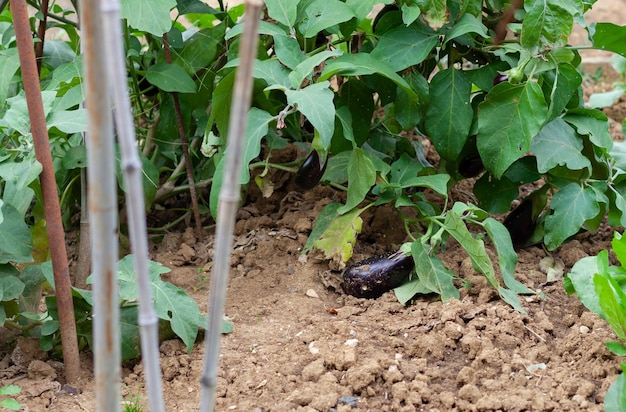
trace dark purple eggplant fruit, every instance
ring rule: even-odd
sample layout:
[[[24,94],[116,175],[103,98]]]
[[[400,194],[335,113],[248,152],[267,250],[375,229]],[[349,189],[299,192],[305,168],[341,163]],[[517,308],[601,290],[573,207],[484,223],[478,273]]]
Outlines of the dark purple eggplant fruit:
[[[376,298],[403,283],[414,268],[414,262],[412,257],[404,254],[400,250],[382,255],[372,257],[359,262],[345,270],[343,274],[343,289],[346,293],[359,298]]]
[[[493,80],[493,84],[494,86],[501,83],[505,82],[509,80],[509,76],[506,74],[499,74],[495,76]]]
[[[509,231],[513,246],[517,250],[529,245],[536,228],[538,221],[540,215],[548,202],[547,197],[548,185],[544,186],[534,191],[529,195],[512,211],[507,216],[503,222],[503,224]]]
[[[460,162],[458,168],[459,172],[463,177],[467,178],[471,178],[476,176],[484,170],[485,170],[484,165],[480,156],[478,153],[473,153],[464,157]]]
[[[320,157],[316,150],[312,150],[302,164],[296,174],[295,178],[295,182],[297,186],[304,190],[310,190],[318,184],[322,177],[326,169],[327,161],[321,166]]]

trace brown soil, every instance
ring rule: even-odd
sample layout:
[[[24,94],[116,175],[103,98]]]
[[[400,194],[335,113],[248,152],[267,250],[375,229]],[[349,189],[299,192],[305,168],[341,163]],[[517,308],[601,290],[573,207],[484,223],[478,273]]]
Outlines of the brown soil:
[[[499,299],[483,277],[474,272],[466,255],[452,244],[441,258],[472,286],[463,290],[461,299],[443,303],[432,296],[421,297],[408,307],[401,306],[390,292],[375,300],[357,299],[328,287],[328,263],[313,256],[306,258],[299,254],[320,208],[341,195],[324,186],[307,193],[296,192],[288,178],[277,173],[275,192],[268,200],[251,189],[249,204],[240,211],[226,312],[234,324],[234,332],[223,337],[219,375],[218,410],[257,411],[497,411],[555,411],[602,410],[605,393],[620,371],[620,360],[605,348],[604,342],[615,338],[607,324],[584,308],[575,296],[566,296],[561,281],[548,282],[540,261],[549,256],[564,263],[566,273],[578,259],[609,248],[613,230],[605,227],[595,234],[582,234],[550,255],[537,246],[520,251],[516,277],[530,287],[545,294],[545,299],[530,296],[522,302],[529,315],[520,314]],[[62,365],[40,351],[37,342],[20,338],[0,347],[0,385],[15,383],[23,389],[17,399],[25,411],[94,411],[94,386],[91,354],[83,353],[83,377],[77,388],[64,385]],[[173,269],[164,278],[184,288],[204,310],[207,306],[213,235],[203,242],[197,242],[191,231],[169,234],[152,250],[152,258]],[[179,340],[169,340],[160,345],[166,411],[196,411],[199,404],[199,383],[203,362],[203,344],[200,339],[189,354]],[[388,250],[403,241],[403,230],[391,209],[382,208],[367,214],[354,257],[354,261]],[[124,367],[122,391],[125,401],[137,397],[145,404],[143,368],[141,362]],[[595,18],[602,21],[613,21],[612,1],[599,1]],[[625,113],[623,100],[610,113]],[[621,127],[614,127],[614,138],[622,140]]]

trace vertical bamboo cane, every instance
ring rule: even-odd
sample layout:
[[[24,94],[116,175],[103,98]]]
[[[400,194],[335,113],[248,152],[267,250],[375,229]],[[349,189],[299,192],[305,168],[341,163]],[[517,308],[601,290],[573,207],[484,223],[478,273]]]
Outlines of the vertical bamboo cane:
[[[87,136],[88,174],[88,193],[89,213],[92,224],[91,230],[92,260],[94,279],[94,336],[96,399],[96,411],[119,411],[121,407],[120,381],[121,375],[120,320],[117,275],[118,241],[117,234],[117,198],[116,193],[114,140],[106,68],[105,34],[100,15],[100,0],[82,0],[80,9],[81,15],[81,28],[83,32],[86,90],[86,105],[88,112],[89,130]]]
[[[150,412],[163,412],[164,406],[161,384],[161,371],[159,362],[158,319],[153,307],[152,296],[148,267],[148,247],[142,172],[142,164],[138,154],[132,113],[127,85],[127,80],[121,29],[120,5],[118,0],[102,0],[102,23],[104,31],[108,36],[106,45],[107,69],[113,95],[114,111],[121,150],[122,164],[125,180],[130,241],[134,259],[139,298],[139,313],[138,322],[141,329],[141,345]]]
[[[61,336],[66,378],[68,382],[73,383],[77,380],[80,368],[76,330],[66,249],[64,231],[62,224],[60,208],[54,171],[40,88],[39,78],[26,6],[26,2],[22,0],[12,0],[10,2],[24,85],[36,157],[42,165],[43,169],[40,177],[45,217],[47,225],[50,249],[54,274],[60,325]]]
[[[252,90],[252,70],[257,51],[258,37],[257,33],[260,11],[263,5],[263,0],[246,0],[244,31],[241,38],[239,55],[240,61],[235,80],[230,118],[224,183],[220,191],[217,224],[215,257],[211,280],[209,315],[209,323],[205,339],[205,361],[201,381],[202,389],[200,411],[213,411],[215,407],[217,384],[217,372],[219,357],[222,319],[224,314],[225,298],[227,288],[236,210],[240,197],[240,183],[241,160],[244,147],[244,137],[247,116],[250,106]]]

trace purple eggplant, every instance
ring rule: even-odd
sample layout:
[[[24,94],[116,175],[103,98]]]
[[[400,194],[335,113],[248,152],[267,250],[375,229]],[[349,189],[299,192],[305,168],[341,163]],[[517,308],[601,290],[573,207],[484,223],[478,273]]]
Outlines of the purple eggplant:
[[[495,76],[493,80],[493,84],[494,86],[501,83],[505,82],[509,80],[509,75],[505,74],[499,74]]]
[[[459,172],[463,177],[468,178],[474,177],[481,173],[484,169],[485,171],[484,165],[480,156],[477,152],[464,157],[459,164],[458,168]]]
[[[510,234],[513,246],[517,250],[528,245],[536,228],[539,216],[547,203],[547,186],[543,186],[533,192],[521,201],[519,205],[507,215],[503,222]]]
[[[376,298],[406,281],[414,266],[413,257],[403,254],[400,250],[382,255],[372,257],[359,262],[345,270],[343,274],[343,289],[346,293],[359,298]]]
[[[319,153],[315,150],[312,150],[302,164],[296,174],[295,178],[295,182],[297,186],[304,190],[309,190],[316,186],[321,179],[326,169],[327,162],[321,165]]]

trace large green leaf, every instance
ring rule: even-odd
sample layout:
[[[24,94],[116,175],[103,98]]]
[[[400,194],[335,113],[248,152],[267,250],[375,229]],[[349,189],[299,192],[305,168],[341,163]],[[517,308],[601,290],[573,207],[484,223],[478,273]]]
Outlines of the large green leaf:
[[[593,279],[595,291],[599,298],[599,302],[603,312],[603,317],[611,327],[615,333],[622,341],[626,341],[626,296],[617,282],[607,273],[600,273],[594,275]]]
[[[568,63],[562,63],[557,66],[556,71],[551,71],[544,73],[542,77],[545,81],[543,88],[547,91],[546,96],[550,96],[550,102],[548,120],[551,120],[560,115],[580,86],[582,82],[582,77],[574,66]]]
[[[300,88],[301,85],[304,79],[308,77],[312,74],[315,67],[330,58],[338,56],[344,53],[339,49],[331,51],[323,51],[314,55],[298,64],[296,68],[289,74],[289,79],[293,88]]]
[[[286,25],[284,26],[292,27],[295,23],[297,16],[297,7],[300,0],[264,0],[267,7],[269,16],[280,23]]]
[[[488,38],[487,27],[475,16],[471,14],[463,14],[461,17],[450,30],[445,33],[445,40],[446,42],[469,33],[475,33],[485,38]]]
[[[601,22],[591,25],[591,38],[595,48],[614,52],[626,57],[626,42],[624,42],[624,38],[626,38],[626,26],[619,26],[612,23]]]
[[[292,70],[295,70],[298,66],[301,63],[306,60],[306,55],[303,53],[297,40],[283,33],[274,35],[274,46],[276,55],[280,62]]]
[[[464,146],[472,124],[473,110],[470,104],[470,95],[472,84],[468,77],[461,71],[449,68],[436,74],[430,84],[430,98],[431,104],[426,114],[425,123],[426,130],[439,154],[445,159],[453,161],[457,158]]]
[[[211,29],[203,29],[197,32],[184,42],[182,49],[174,55],[172,63],[176,64],[182,67],[191,75],[206,67],[213,62],[217,54],[217,50],[218,46],[224,37],[225,31],[225,25],[221,24]]]
[[[440,295],[442,300],[445,301],[452,298],[459,299],[461,295],[453,282],[455,275],[451,270],[449,270],[437,256],[429,254],[419,239],[411,243],[411,251],[415,264],[415,270],[422,286],[427,289]]]
[[[0,276],[0,301],[8,301],[16,299],[20,296],[24,289],[25,285],[18,277],[9,275],[9,276]]]
[[[300,254],[306,254],[313,246],[314,242],[318,240],[326,230],[328,227],[338,215],[337,210],[342,204],[334,202],[336,203],[331,203],[325,206],[316,218],[311,232]]]
[[[77,109],[75,110],[69,110],[55,111],[51,113],[47,120],[47,125],[48,129],[55,127],[64,133],[69,134],[85,132],[87,131],[87,109]]]
[[[268,85],[278,85],[287,88],[290,86],[289,76],[290,72],[276,59],[269,59],[265,60],[256,60],[254,64],[253,73],[253,77],[262,79],[266,81]],[[234,62],[238,65],[238,59],[228,63]]]
[[[167,92],[194,93],[196,90],[196,86],[193,80],[182,67],[174,64],[169,64],[164,62],[160,62],[150,66],[146,74],[146,79],[152,84],[156,86],[160,89]]]
[[[352,255],[357,236],[362,231],[362,219],[360,216],[363,210],[356,208],[343,215],[337,215],[335,219],[330,223],[319,239],[314,242],[313,246],[324,253],[325,258],[331,259],[336,263],[338,267],[343,268]]]
[[[169,32],[172,25],[172,21],[170,15],[170,10],[176,6],[176,0],[120,0],[121,10],[121,17],[128,20],[128,24],[139,31],[144,31],[160,38],[165,33]]]
[[[244,152],[241,161],[241,171],[240,184],[246,184],[250,181],[249,163],[260,154],[261,139],[267,135],[269,127],[269,123],[275,118],[268,113],[260,109],[254,107],[249,110],[246,126]],[[225,155],[221,157],[214,173],[213,178],[210,195],[210,209],[212,216],[216,217],[219,200],[219,195],[224,179],[225,167],[228,150]]]
[[[590,311],[600,315],[603,313],[598,296],[595,292],[593,278],[596,273],[605,273],[608,269],[608,252],[603,250],[596,256],[585,257],[576,262],[572,268],[571,272],[566,275],[566,281],[570,283],[580,300]]]
[[[382,36],[378,44],[371,53],[372,57],[385,63],[395,71],[397,72],[418,64],[422,62],[426,59],[438,42],[438,35],[429,27],[417,21],[409,26],[401,26],[387,32]]]
[[[417,100],[417,95],[406,81],[396,73],[394,69],[387,64],[378,60],[371,55],[363,52],[355,54],[345,54],[337,58],[330,60],[326,64],[319,81],[323,81],[335,75],[354,76],[367,75],[377,73],[391,80],[413,98]]]
[[[530,147],[531,139],[539,132],[546,118],[548,109],[540,87],[533,81],[518,85],[513,85],[507,82],[500,83],[491,90],[484,101],[479,105],[477,146],[485,167],[495,175],[499,179],[509,166],[528,151]]]
[[[562,118],[567,122],[573,125],[581,135],[589,135],[590,142],[599,147],[604,148],[610,151],[613,145],[613,141],[609,133],[609,125],[607,116],[601,111],[597,109],[589,109],[580,107],[570,111]]]
[[[370,159],[361,148],[355,148],[352,152],[350,160],[348,164],[348,192],[346,204],[338,209],[339,214],[345,213],[356,207],[365,197],[376,181],[376,168]]]
[[[329,147],[333,135],[335,122],[335,107],[333,103],[334,94],[329,88],[330,82],[325,81],[310,85],[304,89],[296,90],[286,90],[285,93],[289,104],[296,105],[298,110],[305,115],[318,132],[322,144],[325,148]]]
[[[536,156],[537,160],[537,170],[541,173],[545,173],[551,169],[558,166],[565,166],[571,170],[577,170],[585,168],[591,168],[591,161],[581,153],[583,149],[583,143],[582,139],[574,130],[570,125],[560,118],[556,118],[542,128],[538,134],[532,141],[530,149]]]
[[[559,246],[569,237],[577,233],[583,226],[584,222],[597,216],[600,211],[600,206],[596,197],[595,191],[590,187],[584,187],[577,183],[570,183],[558,191],[553,197],[550,203],[550,209],[554,212],[545,218],[545,243],[549,250],[554,250]]]
[[[307,39],[315,36],[322,31],[340,23],[345,22],[355,17],[352,9],[342,2],[338,0],[313,0],[304,11],[304,15],[298,26],[299,30]]]
[[[33,261],[32,255],[33,243],[32,237],[28,227],[20,213],[10,204],[4,203],[0,208],[0,213],[3,218],[0,224],[0,265],[11,262],[16,263],[25,263]]]
[[[0,51],[0,106],[4,106],[10,84],[14,75],[20,66],[19,57],[18,58],[17,48],[13,48]]]
[[[582,2],[578,0],[553,0],[549,1],[541,0],[525,0],[524,7],[526,14],[523,19],[522,28],[521,44],[528,49],[535,49],[547,44],[554,46],[559,46],[565,44],[573,26],[573,14],[579,11],[582,15]]]
[[[347,6],[351,8],[356,17],[359,22],[367,17],[370,12],[372,12],[374,5],[379,4],[389,4],[393,2],[393,0],[346,0],[345,2]]]

